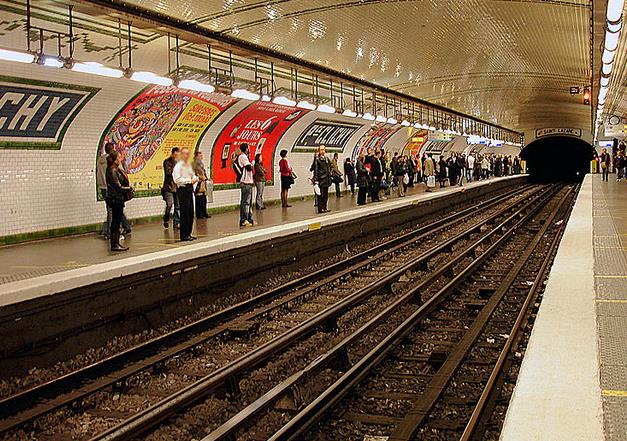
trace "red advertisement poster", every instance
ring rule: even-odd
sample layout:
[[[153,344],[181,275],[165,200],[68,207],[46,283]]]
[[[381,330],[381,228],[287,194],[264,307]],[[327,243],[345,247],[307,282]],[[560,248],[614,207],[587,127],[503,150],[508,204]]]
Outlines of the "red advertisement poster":
[[[401,153],[403,155],[418,157],[422,156],[422,149],[429,140],[429,132],[426,130],[420,130],[412,134],[412,135],[408,140]]]
[[[353,152],[353,161],[363,152],[365,155],[369,148],[373,148],[375,150],[382,149],[384,145],[402,126],[398,125],[391,126],[386,124],[375,123],[371,127],[361,138]]]
[[[274,168],[273,161],[276,149],[281,138],[288,129],[308,111],[303,109],[283,106],[269,102],[257,101],[247,107],[232,119],[219,135],[214,145],[211,164],[211,174],[216,188],[228,188],[236,184],[236,176],[231,165],[233,160],[238,156],[240,144],[245,143],[249,145],[251,163],[257,153],[260,153],[267,172],[267,179],[274,181]]]

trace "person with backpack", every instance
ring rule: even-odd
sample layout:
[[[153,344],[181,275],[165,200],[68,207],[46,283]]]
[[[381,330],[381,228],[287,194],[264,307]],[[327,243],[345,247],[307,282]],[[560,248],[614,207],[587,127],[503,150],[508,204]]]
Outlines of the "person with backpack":
[[[240,204],[240,227],[249,227],[254,225],[252,213],[252,206],[254,182],[253,173],[253,168],[248,156],[249,147],[247,143],[242,143],[240,146],[240,153],[233,165],[240,184],[241,195]]]

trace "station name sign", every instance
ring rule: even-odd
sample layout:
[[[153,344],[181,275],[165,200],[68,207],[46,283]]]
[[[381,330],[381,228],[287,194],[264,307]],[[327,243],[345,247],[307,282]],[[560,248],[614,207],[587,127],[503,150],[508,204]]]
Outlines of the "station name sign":
[[[66,84],[35,81],[10,77],[0,76],[0,148],[9,149],[60,149],[64,135],[73,120],[85,104],[96,94],[99,89]]]
[[[299,137],[294,146],[293,151],[305,151],[303,152],[316,151],[321,145],[325,145],[328,151],[338,152],[342,152],[346,146],[349,139],[364,125],[324,120],[316,120]]]
[[[545,128],[541,129],[536,129],[536,138],[540,138],[550,136],[568,136],[581,138],[582,134],[582,130],[574,128]]]

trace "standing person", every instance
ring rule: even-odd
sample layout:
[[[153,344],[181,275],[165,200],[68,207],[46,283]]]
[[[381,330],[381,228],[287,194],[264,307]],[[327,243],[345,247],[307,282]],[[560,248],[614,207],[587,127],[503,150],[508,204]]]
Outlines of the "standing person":
[[[469,183],[473,182],[473,178],[475,166],[475,158],[472,154],[472,153],[473,152],[469,153],[466,159],[467,171],[467,182]]]
[[[370,185],[369,180],[369,173],[366,167],[364,162],[365,158],[362,153],[358,158],[356,166],[357,182],[358,189],[357,205],[365,205],[366,201],[367,193]]]
[[[207,185],[208,179],[203,160],[203,152],[197,151],[194,156],[194,160],[192,164],[193,172],[198,178],[198,183],[195,190],[195,210],[197,219],[205,219],[210,217],[207,211]]]
[[[440,155],[440,157],[438,163],[438,179],[440,183],[441,188],[445,187],[446,183],[447,175],[447,165],[443,155]]]
[[[240,154],[237,159],[237,162],[242,172],[240,183],[241,194],[240,205],[240,226],[247,227],[254,225],[252,213],[252,205],[254,181],[253,176],[253,168],[248,156],[249,148],[248,143],[242,143],[240,146]]]
[[[176,229],[180,228],[180,209],[176,186],[172,174],[174,169],[180,158],[180,149],[177,147],[173,147],[171,151],[170,156],[163,161],[163,166],[164,180],[161,192],[166,205],[163,220],[163,224],[164,228],[169,228],[169,224],[172,208],[174,208],[174,218],[173,227]]]
[[[312,174],[310,180],[313,186],[315,184],[313,174],[317,157],[318,157],[318,153],[317,149],[314,153],[312,163],[310,167],[310,171]],[[318,195],[317,195],[314,190],[314,207],[318,207]]]
[[[107,187],[107,182],[106,177],[108,166],[108,156],[114,149],[113,143],[107,142],[104,147],[105,153],[98,158],[96,169],[97,184],[98,186],[101,198],[105,201],[107,216],[106,214],[106,219],[103,223],[101,230],[101,234],[104,236],[105,240],[109,240],[109,235],[112,218],[112,211],[110,205],[106,203]]]
[[[263,197],[264,190],[266,181],[266,170],[262,162],[262,156],[259,152],[255,155],[253,175],[254,182],[256,189],[256,209],[260,210],[264,210],[265,208]]]
[[[292,206],[288,204],[288,198],[289,190],[294,182],[294,178],[293,171],[287,159],[288,150],[282,149],[280,153],[281,160],[279,162],[279,167],[281,178],[281,200],[283,208],[288,208]]]
[[[606,149],[604,148],[601,155],[600,156],[600,165],[602,172],[602,179],[604,182],[608,182],[611,159],[610,161],[610,155],[608,154]]]
[[[332,180],[335,186],[336,197],[342,197],[340,184],[343,180],[343,176],[339,169],[339,163],[338,165],[339,156],[337,152],[333,154],[333,159],[331,163],[332,171]]]
[[[346,158],[344,165],[344,174],[346,181],[346,186],[349,187],[353,196],[355,195],[355,186],[357,178],[356,176],[355,167],[353,163],[350,158]]]
[[[107,187],[106,200],[111,209],[112,214],[110,230],[110,247],[111,251],[127,251],[128,247],[123,246],[119,243],[120,239],[120,230],[125,202],[128,198],[129,193],[132,191],[127,176],[122,172],[120,167],[121,161],[121,156],[118,151],[112,150],[107,157],[107,162],[106,177]]]
[[[403,156],[396,158],[395,156],[394,171],[394,177],[398,184],[397,191],[398,197],[402,197],[405,196],[405,192],[410,179],[407,178],[407,182],[405,182],[405,176],[407,172],[405,162],[405,160]]]
[[[466,162],[465,158],[463,154],[459,154],[457,157],[457,162],[458,180],[458,184],[459,186],[463,186],[463,180],[466,173],[465,170],[466,166]]]
[[[318,198],[318,213],[325,213],[329,211],[327,207],[328,197],[328,192],[332,179],[332,163],[326,155],[326,149],[324,145],[320,145],[318,152],[318,155],[314,163],[313,179],[315,184],[319,186],[320,190],[320,194]]]
[[[367,149],[368,154],[365,158],[365,165],[369,172],[369,178],[371,201],[374,202],[379,202],[379,194],[380,184],[379,177],[382,172],[380,163],[374,155],[374,151],[371,147]]]
[[[409,178],[409,182],[408,186],[410,187],[414,187],[414,183],[416,178],[416,172],[417,168],[416,166],[416,162],[413,156],[413,155],[410,154],[405,164],[407,173]]]
[[[432,158],[431,154],[423,160],[424,179],[427,184],[427,190],[425,191],[431,192],[434,186],[429,186],[429,179],[433,177],[433,182],[435,179],[435,164]],[[435,184],[435,182],[432,183]]]
[[[198,182],[198,178],[194,174],[193,169],[189,162],[189,148],[184,148],[180,150],[180,159],[177,163],[172,173],[174,182],[176,185],[180,209],[180,241],[191,241],[197,239],[192,234],[194,218],[193,186]]]
[[[482,161],[481,159],[482,178],[484,179],[488,179],[489,175],[489,169],[490,163],[487,157],[484,155]]]

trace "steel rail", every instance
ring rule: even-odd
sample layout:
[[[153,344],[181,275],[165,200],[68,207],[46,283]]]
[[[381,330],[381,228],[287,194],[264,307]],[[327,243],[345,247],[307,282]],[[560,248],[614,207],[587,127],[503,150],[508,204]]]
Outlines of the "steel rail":
[[[215,390],[226,385],[236,383],[240,376],[267,360],[273,355],[308,336],[326,324],[333,323],[337,317],[346,311],[394,283],[408,271],[419,266],[437,254],[450,249],[456,242],[481,230],[482,226],[491,222],[519,204],[518,202],[452,238],[426,252],[422,253],[392,272],[362,288],[296,326],[201,379],[131,417],[110,429],[96,436],[92,440],[116,441],[133,439],[179,411],[186,408]],[[534,201],[538,201],[547,191],[540,190]]]
[[[228,330],[229,326],[228,320],[249,320],[255,317],[240,315],[293,290],[298,291],[279,302],[275,302],[259,311],[254,311],[254,316],[261,316],[315,290],[373,262],[473,216],[478,208],[489,208],[502,202],[503,198],[521,195],[532,186],[525,186],[493,197],[414,230],[343,260],[312,272],[184,326],[62,376],[0,400],[0,434],[13,429],[29,421],[128,378],[159,362],[177,355]],[[192,334],[207,333],[211,326],[216,326],[209,335],[202,335],[180,344]],[[136,366],[127,366],[141,359],[142,363]],[[87,382],[105,376],[92,384]],[[109,375],[119,369],[118,375]],[[36,403],[36,408],[28,408]],[[163,349],[178,344],[173,348]]]
[[[343,375],[313,401],[303,409],[268,440],[275,441],[292,440],[302,435],[330,409],[342,399],[353,387],[364,379],[374,367],[384,360],[388,353],[395,347],[396,343],[411,332],[417,323],[429,314],[440,304],[462,283],[465,278],[473,272],[489,257],[521,226],[542,209],[543,204],[536,204],[528,213],[522,214],[522,209],[511,216],[496,227],[494,231],[503,230],[509,222],[519,218],[517,222],[500,237],[493,242],[486,250],[433,296],[425,302],[400,325],[391,332],[365,356],[356,363]],[[553,196],[558,192],[554,187],[554,191],[549,192],[549,197]],[[484,243],[484,237],[479,241]]]
[[[287,394],[300,382],[305,380],[329,364],[339,359],[346,363],[347,350],[350,345],[365,335],[397,311],[399,307],[413,300],[426,288],[483,244],[491,236],[500,231],[504,224],[499,225],[472,244],[455,258],[431,272],[428,276],[358,329],[324,354],[318,357],[307,366],[294,374],[264,394],[228,420],[200,441],[218,441],[234,439],[238,430],[251,424],[255,418]],[[509,218],[515,219],[520,210]]]
[[[434,407],[449,383],[480,336],[482,331],[493,313],[523,270],[528,261],[535,251],[557,215],[566,202],[570,200],[572,189],[559,199],[556,207],[545,222],[527,245],[496,291],[478,315],[475,320],[431,380],[420,397],[416,401],[413,407],[399,424],[389,437],[389,441],[409,441],[415,437],[420,427]]]
[[[510,337],[506,342],[488,379],[483,391],[459,440],[464,441],[478,440],[478,431],[482,425],[482,421],[486,417],[485,410],[490,402],[493,402],[496,391],[500,388],[505,371],[505,367],[511,355],[512,350],[517,347],[522,337],[523,326],[529,316],[531,303],[537,298],[542,288],[542,283],[548,274],[550,269],[550,265],[554,257],[567,224],[565,221],[564,223],[560,225],[558,233],[556,234],[528,293],[516,320],[509,333]],[[573,192],[577,195],[579,188]]]

